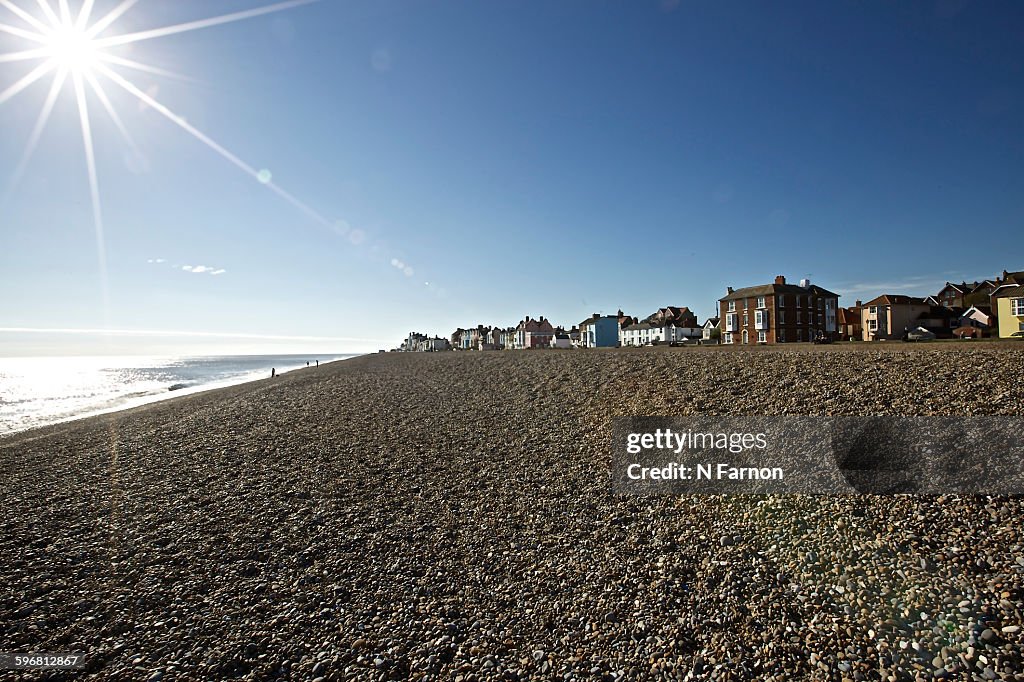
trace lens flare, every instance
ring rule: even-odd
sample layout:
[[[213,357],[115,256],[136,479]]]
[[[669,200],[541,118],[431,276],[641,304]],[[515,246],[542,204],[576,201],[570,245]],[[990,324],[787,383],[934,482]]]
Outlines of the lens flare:
[[[56,66],[76,73],[91,74],[101,57],[101,47],[95,39],[89,37],[88,32],[72,25],[62,25],[55,28],[46,35],[46,40],[44,44],[45,56]]]

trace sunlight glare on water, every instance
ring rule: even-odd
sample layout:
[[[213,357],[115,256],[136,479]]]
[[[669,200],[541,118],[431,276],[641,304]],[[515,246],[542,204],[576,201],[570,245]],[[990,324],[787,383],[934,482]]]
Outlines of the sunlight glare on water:
[[[194,392],[268,377],[272,366],[279,375],[287,371],[351,356],[343,355],[312,355],[215,356],[203,357],[136,356],[0,358],[0,436],[38,426],[96,413],[129,407]]]

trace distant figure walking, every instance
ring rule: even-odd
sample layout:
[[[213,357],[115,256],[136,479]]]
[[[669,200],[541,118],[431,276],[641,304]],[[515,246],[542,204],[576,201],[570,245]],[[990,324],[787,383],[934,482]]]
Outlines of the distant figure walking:
[[[319,365],[319,361],[317,358],[316,363],[317,368]]]
[[[310,365],[309,361],[307,361],[306,366],[309,367]]]
[[[276,368],[272,368],[271,374],[271,378],[274,378],[276,374]]]

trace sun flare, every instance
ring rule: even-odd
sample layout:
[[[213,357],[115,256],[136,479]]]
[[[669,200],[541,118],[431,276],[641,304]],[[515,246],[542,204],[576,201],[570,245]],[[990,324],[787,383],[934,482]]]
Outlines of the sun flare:
[[[44,49],[45,55],[53,65],[72,72],[83,73],[92,73],[100,62],[102,53],[102,47],[99,41],[91,36],[87,30],[70,25],[59,25],[45,35]]]
[[[137,43],[240,21],[316,3],[321,0],[284,0],[271,4],[203,19],[132,32],[120,32],[120,19],[141,0],[108,0],[105,14],[96,14],[97,0],[0,0],[0,34],[5,42],[0,44],[0,63],[5,69],[23,70],[13,83],[0,86],[0,107],[27,90],[35,83],[49,77],[50,85],[23,152],[5,191],[0,192],[0,205],[6,202],[23,175],[61,94],[69,89],[77,110],[91,199],[92,215],[104,307],[108,309],[105,243],[99,178],[96,163],[96,143],[93,138],[95,102],[108,115],[125,142],[138,156],[142,156],[106,88],[111,85],[124,91],[184,130],[254,178],[260,179],[258,172],[155,98],[149,89],[139,87],[123,72],[180,78],[179,74],[117,54],[120,48]],[[266,186],[325,225],[329,222],[293,196],[268,180]],[[3,51],[8,40],[15,40],[14,49]]]

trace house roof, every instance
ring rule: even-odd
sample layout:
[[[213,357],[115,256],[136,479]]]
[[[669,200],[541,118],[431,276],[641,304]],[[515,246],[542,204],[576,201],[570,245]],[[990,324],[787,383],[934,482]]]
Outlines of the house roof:
[[[864,304],[865,306],[884,305],[930,305],[923,298],[900,295],[896,295],[884,294]]]
[[[991,280],[984,280],[984,281],[977,283],[975,287],[971,291],[971,293],[975,293],[981,289],[986,288],[993,289],[999,286],[998,282]]]
[[[1016,285],[1003,286],[997,291],[993,293],[993,298],[1017,297],[1024,296],[1024,284]]]
[[[610,319],[618,321],[619,317],[616,315],[601,315],[596,313],[579,323],[580,328],[581,327],[592,324],[593,323],[600,319]]]
[[[946,288],[951,288],[962,294],[968,293],[978,286],[979,282],[968,283],[965,281],[958,284],[947,281],[944,287],[937,293],[941,294]]]
[[[720,319],[719,317],[709,317],[702,326],[705,327],[711,326],[712,327],[717,327],[719,323]]]
[[[650,329],[655,328],[660,328],[664,325],[661,325],[644,321],[646,322],[640,322],[623,325],[622,329],[623,331],[636,330]]]
[[[658,310],[647,317],[644,321],[654,322],[659,320],[663,320],[676,322],[685,319],[696,318],[695,314],[687,307],[683,307],[667,306]]]
[[[839,298],[837,294],[813,284],[805,288],[795,284],[783,284],[775,283],[742,288],[734,291],[719,299],[719,301],[734,300],[753,297],[792,293],[797,295],[812,294],[819,296],[827,296]]]
[[[845,308],[841,307],[837,309],[837,318],[839,324],[858,324],[861,320],[861,307],[854,306]]]
[[[541,334],[554,332],[554,328],[546,318],[542,317],[538,318],[527,318],[521,321],[515,330],[522,331]]]

